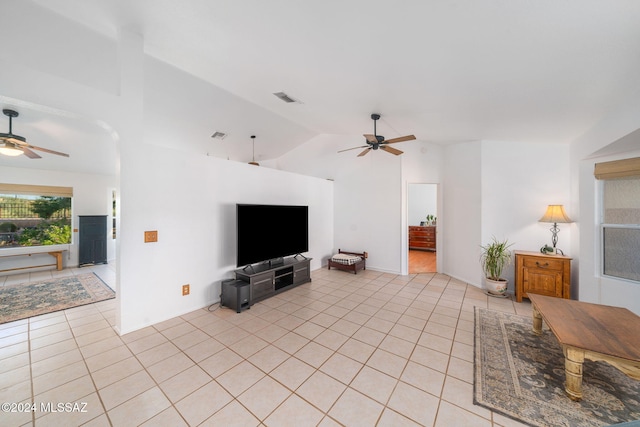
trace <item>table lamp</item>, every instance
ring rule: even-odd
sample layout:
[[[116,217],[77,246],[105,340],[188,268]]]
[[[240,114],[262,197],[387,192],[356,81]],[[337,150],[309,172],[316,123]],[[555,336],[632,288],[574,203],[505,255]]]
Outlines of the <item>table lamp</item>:
[[[552,233],[552,245],[555,253],[559,252],[564,255],[563,252],[556,247],[558,239],[558,234],[560,230],[557,223],[569,223],[573,222],[567,215],[564,209],[563,205],[549,205],[545,213],[539,222],[553,223],[553,226],[549,229]]]

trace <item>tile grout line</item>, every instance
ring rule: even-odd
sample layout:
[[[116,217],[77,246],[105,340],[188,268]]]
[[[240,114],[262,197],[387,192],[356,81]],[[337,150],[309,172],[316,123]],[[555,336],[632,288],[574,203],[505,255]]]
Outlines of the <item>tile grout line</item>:
[[[71,331],[73,338],[80,353],[82,357],[82,360],[90,378],[94,388],[96,394],[102,406],[103,412],[111,426],[113,425],[108,412],[94,378],[86,360],[85,356],[82,352],[81,347],[77,340],[77,336],[69,322],[69,319],[65,310],[65,317]],[[105,318],[103,313],[99,309],[98,311],[104,320],[107,320],[107,324],[109,324],[108,320]],[[98,414],[97,416],[88,421],[94,420],[100,416]]]
[[[35,398],[33,370],[32,352],[31,343],[32,345],[31,338],[31,318],[28,318],[26,323],[27,327],[27,340],[28,344],[27,346],[29,357],[28,355],[29,361],[29,375],[30,379],[31,399],[31,403],[35,406]],[[36,415],[35,411],[31,411],[32,425],[35,426]]]
[[[256,331],[251,331],[244,328],[243,324],[254,319],[250,319],[245,322],[231,322],[215,314],[221,306],[212,311],[203,308],[204,314],[196,317],[179,317],[184,324],[188,324],[194,328],[192,332],[199,331],[221,343],[223,348],[215,353],[227,349],[240,357],[240,363],[249,362],[263,373],[262,378],[269,377],[288,391],[287,397],[283,400],[261,419],[240,401],[216,379],[234,368],[237,364],[227,369],[214,378],[207,371],[202,368],[210,380],[218,384],[232,396],[232,400],[212,414],[208,415],[205,421],[221,411],[234,401],[254,416],[262,423],[277,411],[294,395],[313,407],[322,414],[321,420],[329,419],[338,422],[329,413],[336,405],[349,389],[353,392],[360,394],[382,406],[382,410],[376,422],[381,421],[383,415],[387,409],[406,418],[410,415],[396,412],[388,405],[402,378],[408,367],[412,357],[419,345],[420,336],[425,333],[434,334],[427,329],[431,323],[448,328],[452,327],[445,323],[441,323],[433,318],[434,314],[454,318],[446,311],[452,309],[452,302],[458,306],[454,309],[457,313],[453,334],[450,339],[437,333],[435,335],[451,341],[448,353],[443,353],[436,348],[426,347],[428,349],[447,356],[447,362],[443,372],[435,370],[444,375],[439,395],[435,396],[438,400],[433,422],[436,423],[439,411],[442,406],[444,388],[447,378],[451,377],[467,383],[467,381],[450,374],[452,356],[464,362],[468,361],[453,354],[456,343],[467,345],[464,340],[455,340],[458,336],[467,330],[459,329],[465,308],[468,304],[490,306],[491,301],[471,298],[467,299],[470,294],[470,285],[460,282],[460,286],[454,282],[450,276],[445,285],[439,283],[435,289],[429,290],[429,286],[433,281],[446,277],[442,275],[432,275],[427,283],[413,282],[420,275],[412,275],[409,280],[403,280],[399,283],[393,283],[394,279],[387,280],[390,276],[385,277],[385,272],[373,278],[369,279],[353,278],[348,281],[340,280],[334,281],[324,275],[314,280],[328,280],[328,292],[320,292],[311,286],[305,289],[299,288],[293,291],[276,306],[265,305],[265,311],[250,317],[269,323]],[[259,338],[259,332],[270,326],[276,325],[288,316],[298,319],[301,323],[289,328],[282,328],[287,332],[279,338],[267,341],[267,345],[283,350],[274,343],[283,336],[291,333],[306,340],[305,345],[293,353],[286,351],[287,357],[268,372],[254,364],[249,359],[261,350],[255,351],[246,357],[233,348],[234,344],[239,343],[242,339],[227,343],[216,340],[216,336],[237,328],[249,332],[250,336]],[[355,379],[363,372],[365,365],[381,374],[390,375],[372,366],[367,365],[376,351],[383,351],[395,356],[396,354],[382,347],[385,340],[389,337],[412,344],[411,352],[407,356],[397,355],[403,359],[404,364],[401,372],[393,376],[395,384],[384,403],[353,387]],[[329,375],[333,379],[345,385],[345,389],[337,396],[329,408],[325,411],[316,406],[305,398],[297,394],[297,390],[314,374],[318,372],[328,375],[321,370],[328,360],[337,355],[350,359],[360,365],[347,384]],[[364,328],[370,329],[383,335],[363,362],[339,351],[350,339],[371,346],[368,342],[355,337],[355,334]],[[294,389],[272,376],[273,372],[292,358],[312,367],[312,372],[302,383],[297,385]],[[334,349],[316,341],[318,333],[311,338],[296,330],[306,324],[312,324],[323,328],[323,332],[328,331],[343,336],[347,339]],[[310,342],[328,349],[331,353],[317,368],[296,355],[298,351]],[[215,335],[196,325],[201,323],[191,323],[197,319],[213,313],[220,321],[228,323],[229,328],[225,331]],[[80,351],[84,365],[91,376],[91,381],[100,401],[108,422],[112,423],[106,407],[88,364],[87,359],[80,349],[77,333],[71,325],[71,321],[65,309],[65,321],[73,336],[76,348]],[[186,419],[164,391],[157,380],[139,358],[140,352],[136,353],[129,347],[132,343],[145,337],[143,336],[129,342],[122,341],[122,343],[140,364],[145,372],[152,380],[154,385],[159,389],[170,405],[186,423]],[[154,333],[158,333],[175,347],[195,366],[199,367],[202,362],[197,362],[185,351],[199,344],[179,345],[174,342],[176,338],[171,339],[164,333],[173,326],[161,330],[155,325],[150,325]],[[33,402],[35,398],[31,334],[31,322],[29,319],[27,327],[31,397]],[[400,333],[392,335],[391,332],[398,326],[418,331],[420,335],[414,340],[408,340]],[[365,325],[373,319],[377,319],[387,322],[391,325],[386,332]],[[332,303],[322,303],[321,309],[311,306],[326,296],[330,296],[341,290],[349,292],[341,293]],[[413,306],[417,303],[432,305],[427,316],[423,318],[408,310],[413,309],[424,311],[424,307]],[[317,323],[312,320],[322,314],[338,319],[326,326],[327,320]],[[425,322],[417,329],[413,323],[411,327],[401,320],[407,318],[415,318]],[[277,311],[284,315],[277,320],[266,320],[261,316]],[[356,322],[346,317],[353,312],[366,316],[366,320],[360,320]],[[334,307],[347,310],[337,317],[335,312],[331,314],[325,312]],[[299,307],[294,310],[282,311],[278,308],[295,303]],[[447,400],[448,404],[455,406],[459,409],[472,415],[480,416],[456,404]],[[100,314],[101,320],[105,320],[113,331],[113,327],[106,317],[105,311],[97,309]],[[394,292],[383,292],[379,298],[371,297],[390,284],[389,290]],[[366,310],[362,312],[355,310],[358,306],[369,306],[373,311]],[[358,296],[361,291],[366,297],[353,299],[354,303],[345,304],[354,296]],[[495,424],[493,412],[490,412],[488,422]],[[192,390],[176,403],[204,387]],[[181,371],[164,380],[163,382],[182,374],[185,370]],[[147,422],[164,411],[164,409],[143,422]],[[352,333],[349,324],[358,325]],[[75,327],[83,327],[90,324],[80,323]],[[513,301],[510,301],[510,308],[514,312]],[[255,383],[238,395],[250,390]],[[430,299],[436,297],[437,292],[437,299],[434,304]],[[401,298],[402,302],[393,302],[396,298]],[[431,395],[428,391],[418,388],[417,389]],[[459,297],[455,291],[463,291]],[[349,322],[339,325],[335,325],[339,322]],[[147,392],[150,388],[134,396]],[[36,421],[32,413],[32,423]],[[125,403],[126,401],[116,406],[112,410]],[[417,387],[408,383],[404,383],[412,387]],[[447,304],[439,305],[445,300]],[[504,311],[506,307],[498,307]],[[166,358],[153,363],[159,363]],[[373,302],[372,306],[366,302]],[[443,312],[438,312],[439,307]],[[422,366],[428,366],[415,362]]]

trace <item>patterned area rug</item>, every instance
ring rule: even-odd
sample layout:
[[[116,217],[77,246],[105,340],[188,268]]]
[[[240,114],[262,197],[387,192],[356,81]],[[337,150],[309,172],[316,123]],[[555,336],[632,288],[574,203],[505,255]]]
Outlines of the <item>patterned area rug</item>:
[[[475,308],[475,366],[474,403],[532,426],[601,426],[631,421],[640,419],[640,381],[633,380],[606,363],[585,360],[583,367],[583,399],[579,402],[572,402],[564,393],[564,358],[561,347],[545,324],[542,336],[536,336],[532,331],[532,318],[484,309]]]
[[[0,324],[92,303],[114,298],[116,293],[110,288],[98,277],[92,273],[42,281],[11,285],[0,287]]]

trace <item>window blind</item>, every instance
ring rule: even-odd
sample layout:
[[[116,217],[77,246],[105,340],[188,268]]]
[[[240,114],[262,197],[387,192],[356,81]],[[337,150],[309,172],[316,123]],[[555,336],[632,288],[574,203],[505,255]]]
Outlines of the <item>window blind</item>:
[[[73,187],[51,186],[17,184],[10,184],[0,183],[0,194],[17,194],[43,196],[64,197],[73,197]]]
[[[640,157],[634,158],[613,161],[598,163],[595,164],[594,173],[595,178],[601,180],[621,178],[632,177],[640,177]]]

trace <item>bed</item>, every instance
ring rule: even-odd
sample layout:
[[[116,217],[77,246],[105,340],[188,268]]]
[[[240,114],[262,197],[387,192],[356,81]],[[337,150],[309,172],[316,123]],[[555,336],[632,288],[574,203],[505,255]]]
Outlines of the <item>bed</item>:
[[[334,268],[346,271],[353,271],[356,275],[358,270],[366,270],[366,259],[368,256],[367,252],[358,253],[354,252],[343,251],[339,249],[337,254],[333,255],[328,261],[328,269]]]

